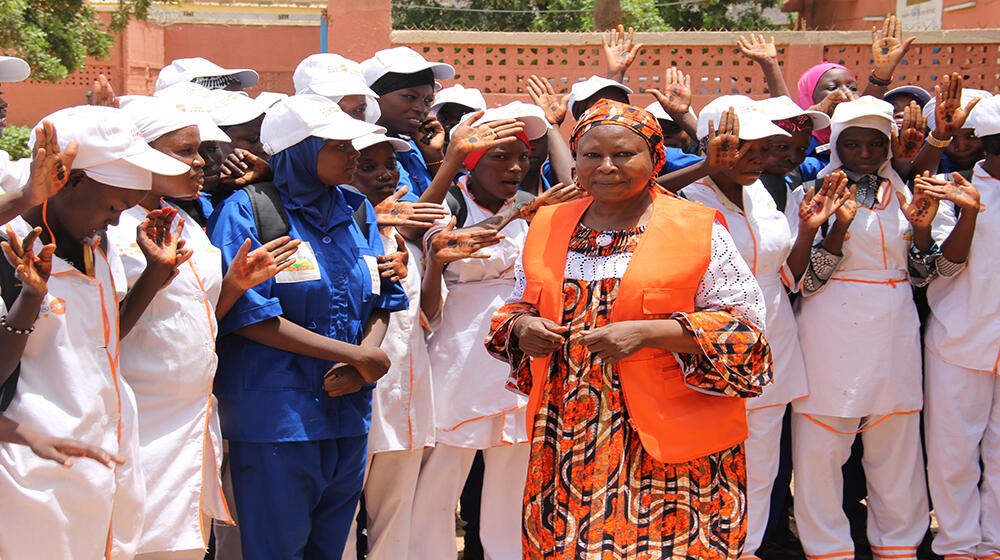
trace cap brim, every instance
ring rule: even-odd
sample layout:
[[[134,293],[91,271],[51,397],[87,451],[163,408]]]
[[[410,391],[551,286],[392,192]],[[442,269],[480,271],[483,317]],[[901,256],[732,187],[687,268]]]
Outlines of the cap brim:
[[[198,129],[201,142],[211,141],[228,143],[231,142],[231,138],[206,116],[204,120],[198,118]]]
[[[375,133],[384,134],[387,130],[380,126],[368,123],[364,121],[354,119],[345,115],[345,118],[350,119],[349,123],[340,118],[338,122],[328,124],[320,127],[310,132],[309,135],[330,140],[353,140],[362,136]]]
[[[30,66],[22,59],[15,57],[0,57],[0,83],[7,82],[19,82],[27,79],[30,74]]]
[[[745,122],[742,118],[739,127],[740,127],[739,136],[740,140],[756,140],[773,136],[781,136],[790,137],[791,134],[768,120],[760,119],[755,119],[756,122]]]
[[[362,83],[349,83],[342,81],[313,83],[309,84],[308,89],[312,93],[326,97],[341,97],[349,95],[362,95],[378,99],[378,94]]]
[[[375,135],[367,135],[357,138],[352,141],[356,150],[361,150],[382,143],[387,142],[393,147],[394,151],[399,152],[409,151],[411,147],[408,142],[397,138],[390,137],[384,138],[380,138]]]
[[[172,176],[184,174],[190,170],[190,166],[165,154],[147,146],[148,149],[141,150],[134,154],[123,156],[121,159],[136,166],[147,170],[155,174]]]
[[[814,130],[819,130],[830,127],[831,122],[830,117],[824,113],[818,111],[806,110],[802,113],[810,117]]]

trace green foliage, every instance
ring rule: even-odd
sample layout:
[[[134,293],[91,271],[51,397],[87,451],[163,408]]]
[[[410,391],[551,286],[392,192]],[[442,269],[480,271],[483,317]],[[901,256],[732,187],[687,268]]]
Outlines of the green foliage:
[[[121,0],[117,8],[111,12],[110,23],[102,22],[93,6],[89,5],[83,0],[0,0],[0,50],[24,58],[32,68],[32,77],[39,80],[58,80],[83,67],[87,56],[103,58],[107,57],[114,43],[113,33],[123,30],[131,18],[146,19],[152,0]]]
[[[22,126],[9,126],[2,130],[2,136],[0,136],[0,150],[6,151],[9,155],[11,160],[30,157],[31,153],[28,147],[28,141],[30,133],[30,128]]]
[[[593,14],[594,0],[464,0],[460,6],[466,10],[428,8],[423,6],[454,8],[454,4],[436,0],[394,0],[392,4],[393,26],[398,29],[429,29],[507,31],[578,32],[594,30]],[[661,31],[706,29],[725,30],[761,30],[779,28],[762,15],[762,9],[779,5],[781,0],[620,0],[623,25],[633,27],[638,31]],[[521,12],[483,11],[471,10],[517,10]]]

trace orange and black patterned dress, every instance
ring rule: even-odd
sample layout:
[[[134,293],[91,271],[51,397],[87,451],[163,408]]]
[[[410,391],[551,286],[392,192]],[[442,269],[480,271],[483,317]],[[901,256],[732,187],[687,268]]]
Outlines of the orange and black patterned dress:
[[[602,233],[578,224],[570,243],[564,282],[562,324],[570,326],[568,341],[553,357],[533,427],[530,463],[523,504],[523,550],[525,559],[599,560],[618,559],[738,559],[745,535],[746,477],[744,451],[741,445],[682,464],[660,463],[644,451],[626,408],[616,365],[605,364],[576,341],[581,331],[607,325],[622,276],[644,228]],[[696,298],[696,312],[679,316],[706,351],[706,356],[681,355],[687,384],[698,389],[741,398],[756,395],[770,379],[770,353],[757,326],[763,318],[759,290],[723,227],[713,229],[713,256]],[[510,324],[523,313],[538,314],[532,305],[520,301],[524,273],[518,269],[519,282],[510,301],[495,314],[487,346],[494,355],[512,364],[511,388],[528,394],[531,378],[526,357],[508,339]]]

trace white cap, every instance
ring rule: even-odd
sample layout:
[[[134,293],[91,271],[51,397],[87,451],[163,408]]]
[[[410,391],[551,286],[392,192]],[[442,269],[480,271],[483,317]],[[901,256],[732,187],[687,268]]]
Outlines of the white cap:
[[[980,98],[984,99],[993,97],[991,93],[982,90],[967,88],[963,88],[960,102],[963,109],[973,98]],[[932,97],[924,106],[922,111],[923,115],[927,117],[927,126],[930,131],[936,129],[936,97]],[[970,126],[965,127],[970,129]]]
[[[272,155],[294,145],[311,136],[334,140],[352,140],[371,133],[386,133],[385,128],[352,118],[342,111],[338,105],[325,97],[312,94],[305,94],[288,97],[267,110],[261,129],[261,140],[265,152]]]
[[[223,76],[234,76],[239,82],[242,88],[247,88],[257,83],[259,79],[258,73],[250,69],[225,69],[206,59],[200,57],[176,59],[162,69],[159,73],[155,89],[160,90],[181,82],[189,82],[196,78]]]
[[[891,104],[875,97],[867,95],[852,101],[838,104],[835,109],[831,119],[831,126],[836,125],[840,130],[848,127],[843,125],[855,125],[851,122],[865,117],[869,117],[885,121],[894,125],[894,109]],[[882,129],[885,125],[881,123],[868,128]]]
[[[266,108],[269,108],[280,101],[288,97],[288,94],[268,91],[262,91],[254,99],[258,104]]]
[[[7,82],[19,82],[25,80],[30,74],[30,66],[22,59],[17,57],[7,56],[0,56],[0,83]]]
[[[328,97],[342,97],[348,95],[364,95],[369,97],[378,98],[377,94],[369,88],[361,71],[361,65],[354,61],[333,53],[312,54],[300,62],[293,73],[293,81],[296,94],[312,93]]]
[[[150,147],[126,113],[120,109],[100,106],[77,106],[60,110],[44,118],[53,124],[57,132],[60,148],[64,150],[70,141],[77,141],[78,153],[72,164],[72,169],[81,169],[93,180],[115,187],[136,190],[150,190],[153,173],[164,175],[179,175],[190,171],[189,166]],[[33,128],[29,140],[29,147],[34,147],[36,139]]]
[[[222,90],[210,90],[206,96],[205,101],[209,108],[209,113],[217,125],[221,127],[238,125],[252,121],[263,115],[268,108],[269,99],[265,99],[258,101],[242,93]]]
[[[784,120],[804,115],[808,116],[812,122],[813,129],[818,130],[826,128],[830,126],[830,118],[824,112],[803,109],[789,97],[785,96],[779,96],[753,102],[754,105],[764,112],[768,119],[772,121]]]
[[[645,110],[653,115],[657,120],[665,120],[673,122],[674,120],[663,108],[658,101],[655,101],[645,107]],[[697,120],[697,116],[692,107],[691,106],[688,111]]]
[[[499,107],[488,109],[484,112],[483,116],[473,123],[473,127],[500,120],[513,119],[521,122],[525,125],[523,131],[529,140],[534,140],[543,136],[547,133],[549,126],[543,110],[538,106],[517,101]],[[472,112],[463,117],[459,124],[471,118]]]
[[[429,68],[433,71],[434,79],[451,79],[455,74],[454,68],[448,64],[428,61],[410,47],[401,46],[377,51],[373,57],[362,62],[360,66],[366,84],[370,86],[383,76],[390,72],[406,74],[416,73]]]
[[[820,178],[842,167],[842,161],[836,147],[840,134],[850,128],[866,128],[878,131],[888,139],[896,128],[893,105],[881,99],[866,95],[858,99],[837,104],[831,119],[831,130],[830,143],[826,146],[830,152],[830,162],[817,174]],[[912,195],[900,177],[891,167],[892,155],[891,150],[887,150],[886,157],[876,173],[882,177],[888,179],[893,189],[909,200]]]
[[[601,90],[610,87],[618,88],[627,94],[632,94],[633,90],[621,83],[610,79],[593,75],[586,80],[575,83],[572,87],[568,99],[568,108],[571,115],[574,114],[574,107],[576,103],[586,100]]]
[[[355,148],[360,151],[364,149],[380,143],[387,142],[391,145],[394,151],[401,152],[409,151],[411,147],[409,143],[401,139],[387,136],[382,133],[371,133],[354,139],[352,142]]]
[[[740,95],[726,95],[717,98],[708,103],[701,111],[698,118],[697,135],[699,140],[708,137],[709,131],[708,125],[710,119],[717,130],[720,123],[722,114],[730,108],[734,109],[739,120],[739,139],[744,140],[755,140],[772,136],[792,136],[788,132],[774,124],[766,112],[757,106],[751,98]]]
[[[981,137],[1000,134],[1000,96],[991,96],[991,97],[981,100],[972,110],[965,123],[965,128],[973,128],[976,136]]]
[[[466,88],[459,83],[450,87],[443,89],[435,94],[434,104],[430,107],[430,114],[436,116],[443,105],[450,103],[456,104],[471,108],[473,111],[486,110],[487,104],[485,99],[480,90],[473,88]]]
[[[212,141],[231,142],[229,136],[216,126],[207,113],[199,112],[185,112],[166,99],[153,97],[133,95],[119,97],[120,107],[133,121],[147,142],[151,142],[168,133],[190,126],[197,126],[199,131],[200,141]]]

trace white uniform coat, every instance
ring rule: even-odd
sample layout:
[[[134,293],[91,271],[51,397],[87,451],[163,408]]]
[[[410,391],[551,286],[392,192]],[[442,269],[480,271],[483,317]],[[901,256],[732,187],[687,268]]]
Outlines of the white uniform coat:
[[[946,362],[969,369],[997,373],[1000,360],[1000,260],[996,255],[996,245],[1000,237],[1000,181],[983,170],[980,163],[975,166],[972,182],[980,194],[981,206],[966,268],[952,278],[940,277],[929,285],[927,295],[932,314],[925,335],[925,348]],[[933,225],[933,236],[938,245],[942,244],[958,221],[953,203],[942,201]]]
[[[420,296],[422,277],[420,249],[408,242],[405,247],[409,253],[408,276],[401,282],[409,300],[409,309],[391,313],[388,327],[381,346],[390,359],[391,365],[386,375],[379,379],[373,392],[372,417],[368,443],[368,455],[387,451],[418,450],[435,445],[434,404],[432,390],[430,364],[424,330],[421,323]],[[387,254],[397,250],[394,238],[383,236],[383,243]]]
[[[774,382],[766,387],[760,396],[747,400],[747,406],[750,410],[785,404],[808,394],[805,367],[798,339],[796,320],[784,286],[794,287],[794,280],[786,264],[798,227],[797,204],[787,204],[795,214],[788,216],[778,210],[771,196],[759,180],[742,189],[743,207],[742,211],[722,193],[709,177],[683,188],[680,194],[690,200],[702,203],[721,212],[727,221],[728,229],[741,255],[754,274],[764,296],[766,308],[765,336],[771,348],[774,364]]]
[[[911,244],[912,228],[901,211],[893,187],[883,179],[875,209],[860,207],[850,227],[843,248],[843,258],[828,282],[819,290],[802,298],[798,315],[799,337],[805,361],[810,395],[793,403],[794,412],[849,418],[920,410],[922,403],[921,357],[918,319],[907,274],[907,253]],[[911,194],[904,188],[900,190],[909,201]]]
[[[428,348],[433,376],[435,414],[438,442],[459,447],[484,448],[527,441],[526,414],[527,397],[513,393],[505,388],[510,366],[488,354],[484,342],[488,336],[492,316],[505,302],[515,283],[514,269],[521,252],[528,228],[527,221],[518,219],[511,222],[501,232],[505,237],[499,244],[481,250],[490,256],[486,259],[466,259],[449,263],[443,275],[446,289],[441,292],[444,302],[438,317],[430,324],[433,330],[428,339]],[[468,209],[466,225],[471,225],[492,217],[492,213],[477,204],[465,188],[465,176],[459,180]],[[436,226],[428,234],[441,228]]]
[[[11,160],[7,152],[0,150],[0,194],[7,192],[12,192],[24,186],[27,182],[30,175],[30,158],[25,158],[17,160]]]
[[[36,456],[28,446],[0,443],[0,558],[7,560],[51,559],[68,560],[122,559],[133,558],[142,528],[144,483],[137,455],[138,439],[135,397],[119,373],[118,299],[124,295],[125,283],[120,260],[112,245],[106,254],[99,249],[97,238],[93,238],[95,277],[88,277],[59,257],[54,257],[47,293],[23,355],[16,394],[4,416],[37,432],[82,441],[123,457],[125,464],[108,468],[90,459],[75,459],[72,468]],[[32,229],[20,216],[9,223],[22,240]],[[35,241],[35,252],[41,251],[42,243]],[[109,529],[114,539],[108,551]]]
[[[194,254],[168,285],[159,291],[124,341],[120,357],[122,374],[135,392],[139,415],[140,458],[146,478],[146,526],[139,545],[139,553],[206,548],[208,535],[201,532],[201,515],[226,520],[231,520],[222,492],[219,473],[222,455],[219,422],[212,386],[216,368],[215,339],[217,331],[215,308],[221,290],[222,262],[220,251],[212,245],[201,227],[182,210],[177,217],[185,219],[181,236]],[[129,288],[136,282],[146,267],[146,261],[136,242],[136,228],[148,213],[140,205],[122,212],[119,225],[108,229],[109,241],[121,255]]]

